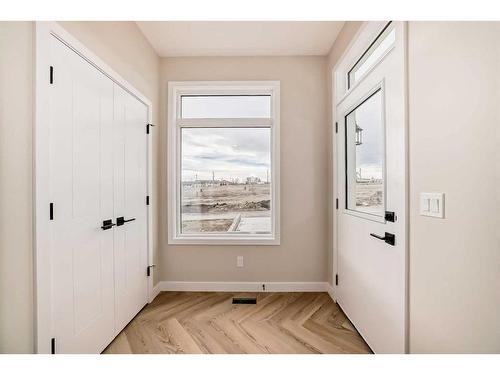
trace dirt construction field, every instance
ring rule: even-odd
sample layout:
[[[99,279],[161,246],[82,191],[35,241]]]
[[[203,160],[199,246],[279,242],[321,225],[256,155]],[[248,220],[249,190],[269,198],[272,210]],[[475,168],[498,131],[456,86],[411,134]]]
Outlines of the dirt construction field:
[[[356,185],[356,210],[373,214],[379,214],[383,207],[383,191],[384,187],[382,182],[374,183],[359,183],[359,181]]]
[[[239,215],[243,218],[266,217],[270,216],[270,184],[257,184],[253,185],[239,184],[237,185],[194,186],[187,185],[183,186],[182,197],[182,233],[210,232],[226,232],[231,226],[235,218]]]

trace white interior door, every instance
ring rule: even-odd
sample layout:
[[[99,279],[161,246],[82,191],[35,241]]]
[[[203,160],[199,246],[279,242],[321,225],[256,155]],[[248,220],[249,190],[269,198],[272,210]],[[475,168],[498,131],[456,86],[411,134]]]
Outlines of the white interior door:
[[[147,193],[147,146],[146,125],[148,121],[148,107],[130,94],[57,39],[51,36],[50,59],[54,69],[53,81],[50,85],[50,168],[50,195],[53,211],[50,229],[51,267],[51,296],[52,302],[51,331],[56,341],[56,353],[100,353],[147,302],[148,293],[147,278],[148,246],[146,197]]]
[[[391,23],[395,37],[383,55],[378,56],[379,62],[373,64],[371,69],[364,72],[337,106],[338,194],[337,228],[338,238],[338,302],[375,353],[404,353],[406,349],[406,145],[405,137],[404,23]],[[395,213],[396,219],[391,221],[390,212]]]
[[[147,107],[119,86],[114,85],[114,181],[115,185],[114,204],[115,217],[117,225],[114,230],[115,245],[116,317],[117,331],[122,330],[128,323],[147,303],[147,208],[146,204],[147,186],[147,142],[146,127],[148,116]]]
[[[111,148],[113,133],[113,83],[89,64],[55,38],[51,38],[51,55],[55,73],[50,91],[50,193],[53,204],[53,219],[51,223],[52,297],[52,330],[57,340],[57,353],[99,353],[114,336],[113,231],[100,229],[104,220],[113,218],[113,157]]]

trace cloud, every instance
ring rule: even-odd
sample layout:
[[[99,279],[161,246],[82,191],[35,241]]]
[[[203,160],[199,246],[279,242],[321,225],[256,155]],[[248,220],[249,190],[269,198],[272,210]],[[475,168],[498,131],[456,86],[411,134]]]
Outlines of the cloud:
[[[362,145],[356,146],[356,170],[361,169],[363,177],[382,178],[382,171],[385,154],[384,147],[385,135],[382,116],[382,92],[379,91],[371,97],[349,115],[363,130],[362,135],[363,141]],[[354,128],[354,122],[349,121],[349,126]]]
[[[213,170],[217,179],[230,179],[238,178],[242,180],[249,176],[255,176],[265,180],[267,173],[270,169],[270,129],[266,128],[183,128],[182,133],[182,172],[183,180],[204,179],[211,179]]]

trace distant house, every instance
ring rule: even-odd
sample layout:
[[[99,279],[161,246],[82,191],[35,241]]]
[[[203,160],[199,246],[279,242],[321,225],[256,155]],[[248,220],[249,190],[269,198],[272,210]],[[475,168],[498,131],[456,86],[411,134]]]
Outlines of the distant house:
[[[246,178],[246,184],[259,184],[261,183],[261,179],[258,177],[251,176]]]
[[[183,181],[182,184],[184,187],[193,188],[200,188],[218,186],[224,186],[233,184],[232,182],[227,180],[222,179],[220,180],[199,180],[187,181]]]

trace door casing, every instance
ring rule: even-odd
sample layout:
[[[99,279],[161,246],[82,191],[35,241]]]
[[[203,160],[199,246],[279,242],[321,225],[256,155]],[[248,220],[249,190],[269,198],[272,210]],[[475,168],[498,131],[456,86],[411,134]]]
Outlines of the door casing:
[[[331,71],[332,100],[331,104],[332,122],[332,137],[331,141],[333,161],[332,167],[332,204],[333,220],[331,229],[333,233],[332,250],[332,280],[328,280],[332,287],[332,298],[337,302],[338,290],[336,283],[337,274],[340,279],[338,266],[338,216],[341,210],[337,208],[337,199],[339,195],[338,183],[339,179],[336,161],[344,157],[338,153],[336,127],[343,124],[336,125],[337,117],[337,106],[350,92],[347,86],[347,73],[350,68],[377,36],[387,22],[375,21],[368,21],[363,23]],[[410,353],[409,342],[409,277],[408,273],[409,267],[409,185],[408,128],[408,35],[407,31],[408,26],[406,21],[397,21],[401,26],[402,32],[404,60],[403,70],[404,74],[403,81],[405,99],[404,116],[405,120],[403,126],[405,142],[405,155],[404,159],[405,175],[404,179],[405,199],[405,211],[403,215],[405,219],[405,278],[406,282],[405,301],[405,353]],[[381,56],[365,74],[366,77],[385,57],[392,49],[392,47]],[[357,87],[365,78],[364,76],[349,89]],[[339,208],[342,202],[338,202]]]
[[[35,62],[34,111],[33,161],[34,169],[33,192],[33,211],[34,295],[34,331],[35,353],[51,353],[51,314],[52,308],[50,280],[51,268],[50,248],[49,205],[50,201],[49,188],[49,126],[50,122],[49,99],[50,38],[55,37],[118,85],[147,106],[148,110],[148,123],[152,122],[152,102],[56,22],[39,21],[35,23]],[[147,194],[150,198],[147,208],[147,256],[149,265],[153,265],[153,240],[152,215],[153,211],[152,186],[152,132],[147,139]],[[154,273],[148,279],[148,299],[150,303],[154,297],[153,281]],[[146,132],[146,123],[143,130]]]

